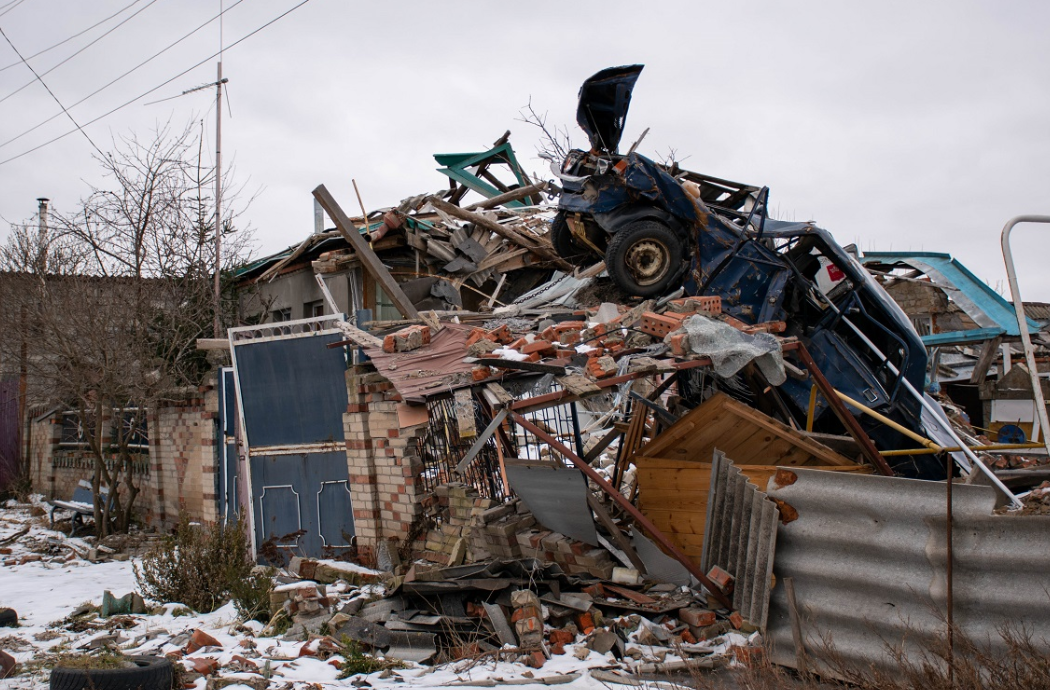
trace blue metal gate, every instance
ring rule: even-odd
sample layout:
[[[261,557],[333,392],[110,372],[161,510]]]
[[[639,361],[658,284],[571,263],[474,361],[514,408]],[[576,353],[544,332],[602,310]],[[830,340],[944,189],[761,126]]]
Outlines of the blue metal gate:
[[[230,330],[238,408],[248,457],[248,486],[254,546],[257,554],[272,553],[273,547],[290,555],[321,557],[351,546],[354,532],[351,496],[344,439],[343,416],[347,407],[345,348],[328,346],[344,339],[335,325],[336,318],[332,316]]]
[[[218,511],[220,518],[227,522],[235,521],[240,511],[239,471],[239,458],[237,452],[237,418],[236,391],[233,368],[223,368],[220,373],[219,384],[219,422],[218,431],[219,465],[217,473],[217,489]]]

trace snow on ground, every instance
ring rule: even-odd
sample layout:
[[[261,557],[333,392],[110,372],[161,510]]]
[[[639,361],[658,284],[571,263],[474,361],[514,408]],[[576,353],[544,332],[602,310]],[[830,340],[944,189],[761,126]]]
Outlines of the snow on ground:
[[[209,614],[194,614],[181,605],[169,604],[155,608],[156,614],[97,618],[86,624],[71,625],[67,617],[85,604],[100,605],[105,590],[118,597],[136,590],[132,560],[92,563],[74,554],[87,552],[90,544],[47,528],[47,517],[31,517],[29,506],[0,507],[0,542],[31,525],[30,531],[8,547],[12,553],[0,557],[0,607],[13,607],[19,614],[19,628],[0,628],[0,649],[12,654],[22,666],[17,676],[0,680],[0,690],[44,690],[48,683],[47,657],[56,653],[84,653],[94,640],[116,634],[115,644],[126,654],[180,655],[185,668],[192,669],[194,661],[214,659],[235,690],[253,690],[264,678],[258,673],[243,673],[236,656],[270,674],[268,688],[275,690],[320,690],[361,684],[363,679],[373,688],[426,688],[476,684],[488,686],[510,682],[526,690],[544,688],[554,680],[567,690],[609,690],[610,684],[589,675],[589,669],[625,669],[613,656],[589,651],[581,644],[566,645],[566,654],[553,656],[538,670],[514,662],[466,659],[438,666],[407,664],[408,668],[342,679],[336,665],[344,659],[337,655],[326,658],[304,655],[304,650],[318,652],[319,641],[258,636],[264,626],[256,621],[241,622],[232,602]],[[218,640],[221,647],[210,646],[185,654],[186,643],[196,629]],[[363,589],[344,584],[328,588],[344,601],[382,588],[378,585],[366,585]],[[645,661],[678,661],[671,649],[634,646],[645,652]],[[194,690],[205,690],[207,677],[197,677],[193,683]],[[646,683],[652,687],[667,687],[667,683]],[[17,565],[25,558],[42,558]],[[353,572],[359,568],[338,564]],[[728,643],[744,644],[743,638]]]

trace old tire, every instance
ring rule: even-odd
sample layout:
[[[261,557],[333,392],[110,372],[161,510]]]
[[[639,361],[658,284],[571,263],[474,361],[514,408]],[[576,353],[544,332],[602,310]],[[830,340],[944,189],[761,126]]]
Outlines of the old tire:
[[[167,658],[146,656],[128,656],[127,661],[135,665],[126,668],[112,669],[78,669],[57,667],[52,670],[50,678],[50,690],[171,690],[172,682],[172,664]]]
[[[7,608],[0,608],[0,627],[16,627],[18,624],[18,619],[17,614],[13,609]]]
[[[674,279],[679,275],[683,257],[683,243],[671,229],[661,223],[650,220],[641,220],[629,224],[616,232],[611,239],[606,254],[606,267],[611,278],[625,293],[642,297],[652,297],[662,295]]]
[[[572,263],[576,263],[589,253],[587,249],[578,244],[573,236],[564,214],[559,212],[552,221],[550,233],[551,243],[558,256]]]

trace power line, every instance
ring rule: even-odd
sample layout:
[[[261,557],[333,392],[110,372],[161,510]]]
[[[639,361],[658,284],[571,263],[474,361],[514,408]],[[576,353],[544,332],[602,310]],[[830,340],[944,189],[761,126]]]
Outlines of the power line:
[[[67,38],[37,52],[25,58],[30,60],[58,47],[90,31],[113,18],[124,12],[128,9],[142,1],[143,0],[134,0],[116,12],[75,34]],[[22,64],[19,60],[4,67],[0,67],[0,72]]]
[[[71,105],[70,108],[74,108],[128,76],[199,31],[220,17],[222,12],[205,22],[153,55]],[[0,148],[9,144],[36,130],[61,116],[62,112],[56,114],[19,134],[1,143]],[[238,0],[223,12],[228,11],[244,0]]]
[[[158,0],[151,0],[148,4],[120,22],[110,29],[80,49],[47,70],[41,76],[45,76],[49,74],[59,67],[68,62],[115,31],[156,2]],[[36,81],[32,80],[0,99],[0,104],[20,92]]]
[[[5,10],[0,13],[0,17],[15,9],[19,5],[26,0],[13,0],[0,8],[0,10]],[[10,9],[4,9],[8,7]]]
[[[32,72],[38,81],[40,82],[70,120],[96,150],[99,154],[104,156],[104,154],[72,116],[51,89],[47,85],[33,67],[28,63],[0,26],[0,34],[16,54],[22,61]]]
[[[91,125],[126,107],[152,93],[160,89],[214,58],[220,53],[216,52],[212,54],[171,78],[105,113],[85,123],[84,127]],[[292,12],[309,3],[311,0],[303,0],[294,6],[230,45],[226,46],[226,51],[234,47],[280,20]],[[63,134],[17,155],[7,159],[0,161],[0,165],[4,165],[56,142],[76,132],[78,130],[70,130]]]

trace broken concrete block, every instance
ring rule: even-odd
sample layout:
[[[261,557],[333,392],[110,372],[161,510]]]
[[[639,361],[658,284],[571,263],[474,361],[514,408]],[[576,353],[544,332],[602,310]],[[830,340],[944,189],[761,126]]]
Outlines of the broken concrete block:
[[[607,630],[599,630],[588,638],[586,644],[587,648],[600,654],[606,654],[618,645],[619,639],[615,633]]]
[[[540,605],[539,599],[536,593],[530,590],[518,590],[511,593],[511,604],[515,607],[532,606],[538,609]]]
[[[637,569],[621,567],[614,567],[612,573],[612,582],[627,585],[637,585],[641,583],[641,576]]]
[[[485,354],[490,353],[500,348],[500,345],[490,340],[483,338],[470,345],[467,349],[467,355],[474,357],[479,357]]]

